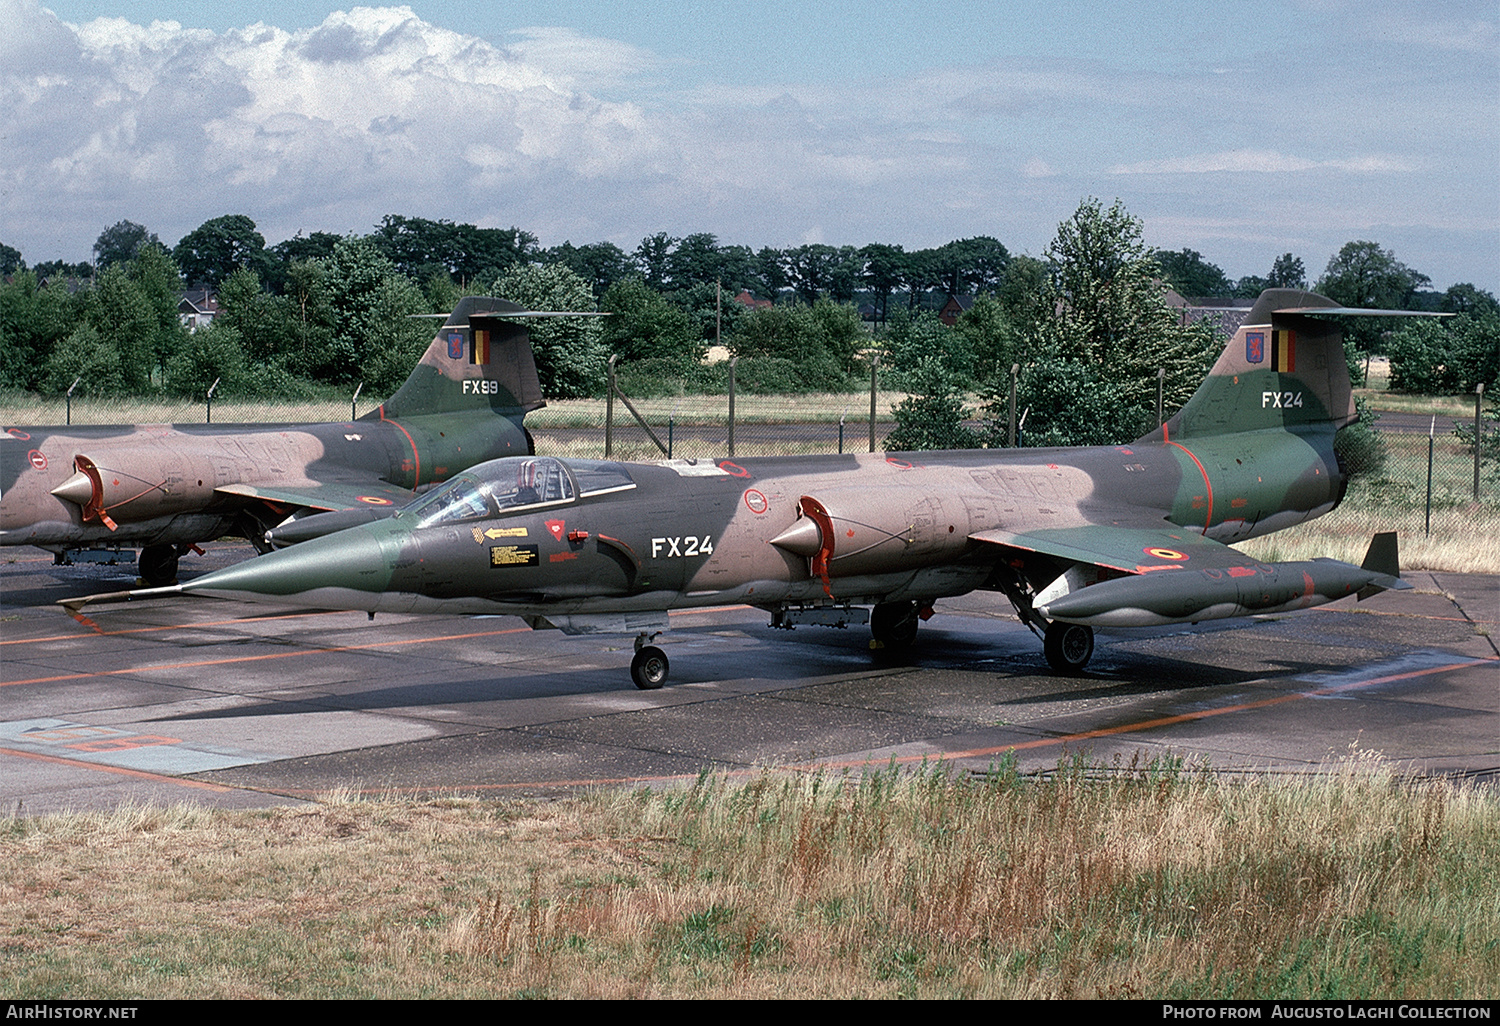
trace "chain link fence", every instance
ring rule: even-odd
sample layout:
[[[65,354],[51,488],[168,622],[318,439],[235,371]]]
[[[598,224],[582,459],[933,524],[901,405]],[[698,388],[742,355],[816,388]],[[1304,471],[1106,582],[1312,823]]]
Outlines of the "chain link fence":
[[[1344,503],[1350,507],[1378,509],[1391,528],[1408,535],[1453,536],[1477,531],[1493,537],[1500,529],[1500,464],[1491,458],[1476,466],[1474,448],[1459,439],[1452,431],[1435,430],[1429,434],[1380,431],[1385,457],[1379,468],[1353,479]]]

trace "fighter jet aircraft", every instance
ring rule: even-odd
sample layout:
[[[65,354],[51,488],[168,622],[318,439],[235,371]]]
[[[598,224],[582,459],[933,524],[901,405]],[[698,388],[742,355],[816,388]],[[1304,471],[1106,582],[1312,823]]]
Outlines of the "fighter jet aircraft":
[[[32,545],[54,552],[62,563],[69,551],[142,546],[138,572],[148,584],[164,584],[176,578],[179,557],[200,541],[238,534],[265,548],[267,531],[282,524],[277,542],[285,543],[388,515],[426,486],[487,460],[534,451],[523,415],[544,405],[526,330],[515,319],[543,315],[503,300],[471,296],[455,307],[402,387],[381,406],[352,422],[319,424],[145,425],[103,427],[5,427],[0,433],[0,545]]]
[[[661,687],[670,665],[653,637],[667,627],[667,610],[741,603],[767,610],[774,626],[868,623],[876,646],[908,646],[937,599],[984,588],[1001,591],[1042,641],[1047,660],[1061,672],[1079,672],[1093,655],[1093,628],[1147,626],[1298,609],[1408,584],[1399,580],[1394,535],[1378,535],[1362,567],[1333,560],[1263,563],[1226,545],[1326,514],[1342,499],[1346,482],[1333,448],[1334,432],[1357,418],[1339,329],[1316,315],[1356,313],[1315,294],[1276,289],[1263,294],[1188,404],[1159,429],[1130,444],[1087,448],[988,450],[632,463],[521,456],[478,465],[381,522],[355,527],[205,575],[171,591],[316,607],[407,613],[517,614],[535,628],[637,634],[632,677],[640,688]]]

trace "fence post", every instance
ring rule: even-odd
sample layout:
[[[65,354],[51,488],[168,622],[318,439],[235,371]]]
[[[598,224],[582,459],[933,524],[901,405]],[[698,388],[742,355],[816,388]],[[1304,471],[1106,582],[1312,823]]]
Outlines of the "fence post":
[[[1475,388],[1475,501],[1479,502],[1479,454],[1482,448],[1481,444],[1486,438],[1481,434],[1482,428],[1482,423],[1479,419],[1479,407],[1485,403],[1485,384],[1482,380]]]
[[[81,380],[81,375],[79,375],[70,386],[66,393],[67,409],[67,418],[66,423],[71,426],[71,398],[76,386]],[[1476,489],[1477,487],[1477,475],[1476,477]]]
[[[667,456],[668,460],[673,458],[674,435],[675,415],[669,415],[668,434]]]
[[[727,440],[728,454],[731,458],[735,456],[735,370],[738,356],[730,358],[728,370],[728,436]]]
[[[1430,424],[1429,437],[1429,448],[1427,468],[1426,500],[1424,533],[1430,537],[1430,529],[1432,494],[1432,484],[1435,438],[1435,414]]]
[[[879,360],[879,353],[872,354],[871,373],[869,419],[869,452],[874,453],[876,449],[876,421],[877,399],[877,375]]]
[[[357,400],[362,388],[363,382],[361,381],[357,386],[355,391],[351,399],[351,420],[357,420]]]
[[[1008,448],[1015,448],[1017,443],[1017,423],[1016,412],[1019,363],[1013,363],[1010,372],[1009,413]]]
[[[1156,374],[1157,383],[1156,394],[1156,419],[1160,428],[1164,423],[1164,401],[1163,397],[1164,391],[1164,368],[1158,368]]]
[[[206,423],[211,423],[211,414],[212,398],[215,390],[220,382],[221,378],[216,377],[215,382],[211,385],[206,394]]]
[[[612,452],[612,431],[614,396],[616,389],[615,366],[618,354],[610,356],[607,365],[606,423],[605,426],[605,459],[611,458]]]
[[[845,416],[841,414],[839,423],[838,446],[838,454],[842,455],[844,451]]]

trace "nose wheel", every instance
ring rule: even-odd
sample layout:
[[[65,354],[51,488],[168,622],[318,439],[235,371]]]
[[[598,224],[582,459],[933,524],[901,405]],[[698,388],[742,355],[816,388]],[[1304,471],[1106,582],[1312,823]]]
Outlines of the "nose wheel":
[[[654,690],[662,688],[668,676],[670,664],[667,656],[661,648],[645,643],[655,636],[643,634],[636,639],[636,652],[631,665],[631,677],[637,688],[643,690]]]
[[[1060,673],[1072,675],[1080,673],[1091,659],[1094,648],[1094,633],[1091,626],[1054,621],[1047,626],[1044,638],[1044,653],[1049,664]]]

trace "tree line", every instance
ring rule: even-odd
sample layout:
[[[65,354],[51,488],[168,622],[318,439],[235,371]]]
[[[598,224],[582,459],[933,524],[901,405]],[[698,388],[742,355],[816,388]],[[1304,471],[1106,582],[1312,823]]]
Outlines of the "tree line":
[[[0,243],[0,387],[57,395],[78,380],[77,395],[160,394],[199,396],[218,378],[220,396],[289,398],[363,385],[365,395],[382,396],[400,384],[431,337],[431,325],[411,315],[449,310],[462,294],[496,294],[535,309],[604,310],[611,318],[547,321],[531,329],[544,389],[553,398],[601,395],[608,357],[618,356],[623,389],[634,394],[722,390],[725,370],[702,359],[716,338],[737,358],[736,387],[765,393],[864,388],[876,352],[885,384],[911,392],[896,441],[914,448],[975,443],[972,431],[959,435],[968,394],[989,405],[1008,397],[1011,366],[1017,364],[1030,444],[1104,443],[1132,436],[1154,416],[1156,368],[1165,368],[1168,409],[1184,402],[1223,344],[1210,323],[1186,324],[1163,301],[1163,283],[1188,296],[1253,296],[1266,287],[1308,287],[1305,265],[1291,253],[1277,257],[1267,274],[1233,281],[1196,251],[1161,252],[1144,245],[1141,222],[1123,208],[1084,200],[1039,258],[1011,253],[995,238],[979,236],[916,252],[886,244],[752,249],[720,242],[713,234],[649,235],[630,254],[609,242],[541,248],[532,233],[389,214],[368,235],[300,234],[269,248],[250,217],[238,214],[208,220],[169,248],[144,226],[123,220],[100,233],[91,264],[26,264],[19,251]],[[1434,294],[1428,278],[1373,242],[1355,240],[1336,253],[1312,287],[1347,306],[1445,309],[1458,317],[1398,328],[1358,319],[1349,326],[1351,369],[1358,381],[1368,352],[1390,352],[1394,388],[1450,392],[1492,386],[1500,366],[1500,308],[1491,294],[1467,284]],[[184,285],[216,290],[220,312],[209,328],[188,332],[176,313]],[[935,310],[950,294],[975,298],[953,327],[940,323]],[[742,292],[765,302],[750,307],[729,298]]]

